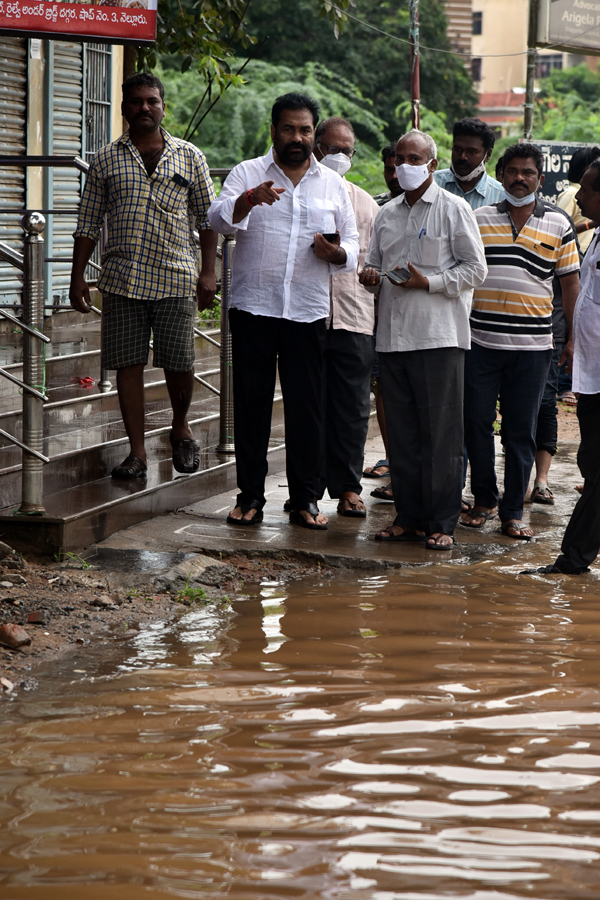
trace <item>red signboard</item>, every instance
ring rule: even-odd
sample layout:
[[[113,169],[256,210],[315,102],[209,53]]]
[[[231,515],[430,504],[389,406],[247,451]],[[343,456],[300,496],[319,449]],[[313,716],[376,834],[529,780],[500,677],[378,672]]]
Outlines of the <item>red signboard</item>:
[[[43,0],[0,0],[0,34],[8,33],[25,37],[78,38],[82,40],[104,40],[113,43],[124,43],[147,44],[156,40],[156,10],[157,0],[109,0],[110,5],[81,2],[47,2]]]

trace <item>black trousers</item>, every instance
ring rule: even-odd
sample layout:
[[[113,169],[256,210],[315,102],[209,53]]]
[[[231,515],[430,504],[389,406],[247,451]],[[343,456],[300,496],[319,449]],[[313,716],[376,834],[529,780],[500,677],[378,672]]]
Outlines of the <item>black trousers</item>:
[[[564,535],[561,547],[562,552],[554,564],[562,571],[569,574],[576,574],[588,568],[597,556],[600,549],[600,394],[586,395],[581,393],[578,400],[577,411],[580,427],[581,441],[577,457],[578,466],[584,479],[584,490],[576,505]]]
[[[293,509],[301,508],[319,494],[323,425],[322,406],[326,320],[322,319],[309,323],[300,323],[273,317],[255,315],[236,309],[231,309],[229,315],[232,339],[235,445],[239,504],[255,500],[265,503],[264,488],[268,469],[267,454],[271,426],[272,408],[278,367],[284,405],[287,477]]]
[[[340,498],[344,492],[362,493],[360,481],[362,476],[365,444],[369,425],[370,407],[370,382],[374,353],[373,334],[362,334],[340,329],[328,328],[325,355],[325,441],[320,498],[327,488],[330,498]]]
[[[395,524],[407,528],[423,529],[428,535],[439,532],[453,534],[460,513],[463,470],[463,414],[464,350],[457,348],[436,348],[406,352],[379,352],[380,373],[389,442],[391,482],[397,514]]]

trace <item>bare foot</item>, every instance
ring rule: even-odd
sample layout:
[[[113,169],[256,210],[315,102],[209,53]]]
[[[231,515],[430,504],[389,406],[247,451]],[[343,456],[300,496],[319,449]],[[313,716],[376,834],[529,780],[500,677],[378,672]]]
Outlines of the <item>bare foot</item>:
[[[577,492],[581,495],[583,493],[584,485],[576,485],[574,489]]]

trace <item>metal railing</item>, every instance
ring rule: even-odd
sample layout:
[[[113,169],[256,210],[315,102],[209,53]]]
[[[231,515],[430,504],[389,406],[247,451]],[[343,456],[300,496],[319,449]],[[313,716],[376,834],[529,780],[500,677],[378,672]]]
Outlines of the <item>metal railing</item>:
[[[27,210],[22,218],[24,252],[20,253],[0,240],[0,260],[9,263],[23,273],[23,289],[22,320],[0,307],[0,316],[10,321],[23,331],[23,376],[22,380],[0,367],[0,375],[15,383],[23,392],[23,441],[0,428],[0,436],[22,449],[22,499],[18,515],[44,515],[43,494],[43,465],[51,460],[43,454],[43,426],[44,404],[49,399],[46,393],[44,345],[51,341],[43,332],[44,316],[44,266],[56,260],[44,255],[45,244],[43,234],[46,223],[45,215],[63,214],[68,210]],[[228,318],[232,261],[235,248],[235,236],[227,235],[219,252],[222,262],[220,342],[195,326],[194,333],[220,350],[220,368],[194,374],[195,380],[220,397],[220,435],[217,452],[227,454],[234,453],[233,432],[233,387],[231,373],[231,338]],[[52,157],[38,156],[22,157],[0,156],[0,166],[73,166],[86,173],[90,166],[78,157]],[[101,376],[98,389],[106,393],[112,386],[101,362]],[[204,379],[220,373],[220,388],[216,387]],[[212,175],[225,175],[229,170],[211,170]],[[6,210],[2,212],[23,212],[22,208]],[[93,306],[92,311],[101,317],[101,310]],[[100,267],[90,261],[89,266],[99,271]]]

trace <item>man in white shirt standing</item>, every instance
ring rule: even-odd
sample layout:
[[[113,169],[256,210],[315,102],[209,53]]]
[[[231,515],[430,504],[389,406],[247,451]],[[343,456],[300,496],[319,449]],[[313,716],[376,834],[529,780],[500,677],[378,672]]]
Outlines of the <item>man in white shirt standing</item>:
[[[574,351],[573,356],[573,391],[579,394],[577,412],[581,435],[581,441],[577,457],[578,466],[584,478],[583,492],[576,505],[564,535],[559,556],[554,563],[538,570],[542,573],[580,574],[587,571],[600,550],[600,268],[600,228],[597,228],[582,264],[580,289],[573,316]],[[584,174],[576,198],[584,217],[600,223],[600,160],[594,160]]]
[[[321,496],[326,488],[331,499],[339,499],[338,514],[350,517],[366,517],[366,509],[360,497],[365,445],[370,418],[370,382],[373,359],[374,297],[358,283],[355,272],[341,272],[331,275],[331,306],[328,321],[325,360],[325,458]],[[321,163],[343,177],[350,170],[355,144],[355,136],[351,123],[342,118],[334,117],[320,122],[316,131],[315,156]],[[360,243],[359,264],[364,265],[374,223],[379,207],[369,193],[343,178],[355,214]]]
[[[466,202],[434,184],[433,174],[437,167],[437,148],[431,136],[414,130],[401,137],[396,146],[396,171],[403,194],[379,209],[364,270],[359,276],[361,283],[374,290],[380,289],[377,345],[388,434],[393,494],[397,513],[394,523],[375,536],[380,541],[423,540],[429,549],[450,551],[454,543],[453,533],[460,512],[463,468],[463,387],[465,350],[470,347],[469,311],[474,287],[482,283],[487,272],[482,242],[472,210]]]
[[[284,401],[287,473],[291,507],[290,522],[312,529],[327,529],[327,519],[319,511],[314,498],[319,494],[323,427],[323,377],[330,274],[357,269],[358,237],[354,215],[343,180],[335,172],[318,164],[313,154],[315,129],[318,119],[318,104],[306,95],[291,93],[278,98],[272,109],[271,135],[273,146],[265,156],[243,162],[231,171],[220,194],[209,209],[209,220],[215,232],[236,233],[237,244],[233,262],[230,309],[233,363],[235,445],[239,493],[236,506],[226,520],[233,525],[250,525],[262,522],[268,447],[277,364]]]

